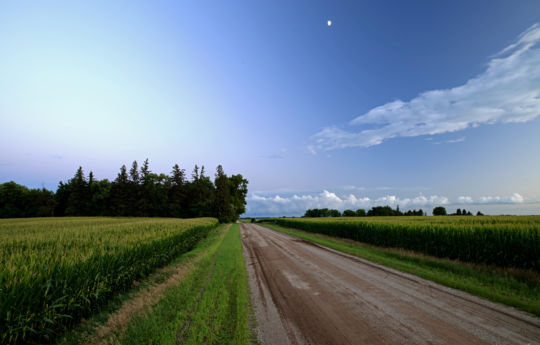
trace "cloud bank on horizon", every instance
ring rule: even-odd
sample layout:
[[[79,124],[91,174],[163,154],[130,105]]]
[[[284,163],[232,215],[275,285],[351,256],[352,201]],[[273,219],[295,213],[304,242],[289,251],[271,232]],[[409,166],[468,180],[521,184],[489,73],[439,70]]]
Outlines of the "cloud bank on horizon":
[[[349,122],[349,126],[370,126],[370,129],[345,130],[336,126],[328,127],[311,137],[314,143],[307,148],[313,153],[350,147],[367,147],[380,144],[386,140],[399,137],[413,137],[425,135],[434,135],[458,131],[486,124],[527,122],[540,116],[540,24],[537,23],[521,34],[516,41],[494,56],[489,62],[486,70],[463,85],[448,89],[432,90],[424,92],[407,102],[396,100],[374,108]]]
[[[454,200],[438,195],[409,197],[401,198],[394,195],[389,195],[377,198],[371,198],[366,196],[360,197],[353,194],[348,194],[340,196],[333,192],[324,189],[320,194],[295,195],[284,197],[279,195],[267,196],[262,196],[254,193],[248,196],[247,201],[247,210],[246,214],[251,216],[290,215],[303,215],[307,209],[320,208],[324,208],[337,209],[341,211],[348,209],[355,210],[361,208],[368,209],[374,206],[390,206],[394,208],[398,206],[402,209],[424,208],[425,212],[430,210],[426,208],[442,205],[510,205],[521,204],[529,202],[522,195],[515,193],[508,197],[494,196],[484,196],[475,199],[469,196],[461,196]],[[529,200],[533,203],[537,200]]]

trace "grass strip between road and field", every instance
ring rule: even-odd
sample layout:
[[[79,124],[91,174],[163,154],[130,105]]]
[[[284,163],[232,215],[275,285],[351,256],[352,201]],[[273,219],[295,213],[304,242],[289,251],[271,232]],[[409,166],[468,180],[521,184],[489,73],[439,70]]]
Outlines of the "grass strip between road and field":
[[[128,327],[123,337],[118,340],[120,344],[245,344],[257,342],[250,325],[252,314],[247,273],[244,261],[238,224],[233,224],[226,233],[213,243],[191,273],[180,282],[166,291],[162,299],[146,312],[135,317]]]
[[[192,250],[179,256],[168,265],[159,269],[144,279],[136,282],[132,289],[116,296],[99,312],[67,332],[57,341],[57,345],[94,345],[116,343],[118,338],[122,337],[131,320],[140,313],[151,309],[153,304],[157,303],[162,297],[165,291],[171,286],[180,283],[207,253],[212,246],[221,241],[230,225],[220,225],[210,231],[207,236],[198,242]]]
[[[445,259],[437,258],[400,249],[377,247],[350,240],[340,239],[324,235],[310,233],[300,230],[282,227],[274,224],[263,223],[265,227],[349,254],[433,281],[442,285],[461,290],[483,298],[517,308],[540,317],[540,274],[536,272],[517,269],[508,269],[491,266],[471,264]]]

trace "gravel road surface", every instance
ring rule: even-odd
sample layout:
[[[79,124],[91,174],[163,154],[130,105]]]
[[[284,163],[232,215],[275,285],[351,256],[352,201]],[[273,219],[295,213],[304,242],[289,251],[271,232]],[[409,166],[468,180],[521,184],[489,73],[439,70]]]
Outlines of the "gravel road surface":
[[[489,302],[459,291],[447,288],[426,280],[298,239],[255,224],[241,224],[242,239],[260,338],[265,345],[283,344],[540,344],[540,320],[513,309]]]

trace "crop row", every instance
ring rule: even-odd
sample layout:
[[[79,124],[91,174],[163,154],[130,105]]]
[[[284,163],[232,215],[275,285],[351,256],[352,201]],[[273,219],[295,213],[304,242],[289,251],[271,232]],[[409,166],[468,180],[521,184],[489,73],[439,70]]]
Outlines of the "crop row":
[[[181,220],[177,219],[111,218],[80,218],[11,220],[0,221],[0,344],[48,343],[79,320],[94,313],[113,295],[130,287],[134,281],[143,277],[156,268],[166,264],[179,255],[188,251],[217,224],[217,220],[208,218]]]
[[[463,217],[405,217],[378,217],[376,218],[306,218],[296,219],[286,218],[274,219],[275,223],[282,226],[300,229],[305,231],[354,240],[379,246],[403,248],[439,257],[459,260],[468,262],[488,264],[504,267],[515,267],[540,271],[540,217],[484,217],[478,221],[470,221]]]

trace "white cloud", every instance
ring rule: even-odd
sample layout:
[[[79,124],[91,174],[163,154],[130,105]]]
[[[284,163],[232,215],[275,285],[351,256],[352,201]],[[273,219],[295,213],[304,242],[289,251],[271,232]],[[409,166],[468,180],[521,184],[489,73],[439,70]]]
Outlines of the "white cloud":
[[[516,42],[502,50],[489,61],[486,71],[457,87],[423,92],[415,98],[407,102],[396,100],[374,108],[350,122],[351,127],[368,125],[375,128],[356,131],[347,131],[334,126],[326,128],[313,136],[314,144],[309,147],[310,151],[321,150],[330,150],[349,147],[367,147],[380,144],[386,140],[398,137],[412,137],[424,135],[432,135],[458,131],[484,124],[527,122],[540,115],[540,49],[537,45],[540,41],[540,24],[535,24],[519,36]]]
[[[366,196],[357,196],[353,194],[338,195],[327,190],[323,190],[320,194],[294,195],[287,197],[283,197],[279,195],[267,196],[262,196],[255,194],[248,196],[247,201],[247,215],[258,215],[303,215],[306,209],[320,208],[328,208],[341,210],[350,209],[355,210],[361,208],[368,209],[374,206],[382,206],[389,205],[393,207],[399,205],[402,209],[411,208],[426,207],[436,205],[445,205],[450,202],[446,197],[434,195],[426,197],[422,195],[412,198],[401,198],[394,195],[390,195],[373,199]]]
[[[459,205],[520,204],[527,202],[524,197],[517,193],[507,197],[493,196],[485,196],[475,199],[469,196],[461,196],[453,201],[444,196],[434,195],[428,196],[420,195],[413,197],[399,197],[395,195],[388,195],[376,198],[371,198],[367,196],[359,196],[352,194],[345,194],[341,195],[324,189],[321,193],[317,194],[294,195],[285,197],[280,195],[262,196],[255,193],[247,197],[247,215],[252,216],[271,216],[294,215],[302,215],[307,209],[320,208],[324,208],[337,209],[341,211],[348,209],[355,210],[361,208],[368,209],[374,206],[384,206],[388,205],[394,208],[398,206],[402,209],[413,209],[422,208],[427,211],[436,206]]]
[[[461,137],[461,138],[449,140],[445,141],[448,143],[458,143],[463,142],[465,141],[465,137]]]
[[[525,199],[520,194],[516,193],[513,194],[513,195],[509,197],[489,196],[485,196],[478,199],[478,203],[483,204],[513,204],[524,203]]]
[[[469,196],[460,196],[459,198],[458,196],[457,203],[460,204],[470,204],[474,203],[474,200]]]

